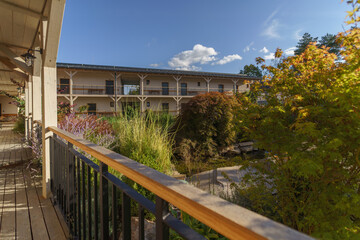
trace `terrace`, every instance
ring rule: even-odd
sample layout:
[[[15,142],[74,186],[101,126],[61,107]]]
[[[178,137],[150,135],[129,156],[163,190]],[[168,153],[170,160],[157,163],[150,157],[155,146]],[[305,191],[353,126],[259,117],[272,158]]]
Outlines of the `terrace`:
[[[24,165],[31,157],[23,139],[11,133],[11,126],[3,126],[0,137],[0,153],[2,164],[0,171],[1,193],[1,222],[0,239],[26,238],[33,239],[60,239],[64,238],[91,239],[131,239],[135,229],[132,229],[132,216],[137,216],[139,220],[137,235],[139,239],[144,239],[145,214],[150,212],[155,218],[156,239],[168,239],[173,232],[186,239],[206,239],[186,224],[176,213],[185,212],[222,235],[230,239],[312,239],[305,235],[248,210],[216,197],[109,150],[87,141],[57,128],[57,112],[56,59],[65,4],[64,0],[41,1],[29,0],[26,4],[21,1],[8,2],[0,0],[0,27],[2,31],[0,38],[0,57],[1,65],[0,86],[8,84],[11,78],[18,79],[25,83],[25,112],[26,122],[25,139],[34,138],[36,125],[40,125],[42,144],[42,166],[41,179],[31,174]],[[112,174],[109,169],[122,174],[143,187],[156,196],[154,201],[149,200]],[[21,56],[28,50],[35,58],[25,60]],[[137,212],[131,212],[131,204],[137,204]],[[8,88],[8,92],[17,93],[16,88]],[[97,158],[98,164],[91,160]]]

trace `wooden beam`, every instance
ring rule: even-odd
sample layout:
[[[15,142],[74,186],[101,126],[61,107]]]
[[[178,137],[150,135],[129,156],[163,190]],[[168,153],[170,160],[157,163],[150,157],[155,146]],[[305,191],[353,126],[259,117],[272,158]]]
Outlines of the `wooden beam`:
[[[43,30],[43,36],[47,40],[42,39],[44,43],[43,65],[47,67],[52,67],[56,68],[56,62],[58,50],[59,43],[63,17],[65,5],[65,0],[57,0],[55,1],[51,1],[50,12],[48,21],[42,21],[43,26],[42,30]],[[45,30],[44,28],[46,28],[46,32]]]
[[[42,16],[43,18],[42,14],[32,10],[28,8],[23,7],[10,2],[4,0],[0,0],[0,8],[4,8],[10,10],[15,11],[19,13],[26,14],[24,15],[30,16],[34,18],[40,19]]]
[[[0,42],[0,44],[3,44],[11,48],[18,48],[27,50],[31,47],[26,47],[18,45],[10,44],[11,43]]]
[[[15,66],[15,65],[10,62],[10,60],[4,57],[0,57],[0,62],[2,62],[5,66],[9,68],[8,72],[12,72],[25,79],[27,79],[28,76],[20,69]],[[7,70],[5,69],[4,69],[5,71]]]
[[[27,65],[23,59],[19,56],[18,56],[13,52],[4,44],[0,44],[0,51],[8,57],[11,62],[23,71],[29,74],[30,75],[32,75],[32,68],[28,66]]]
[[[52,132],[47,131],[47,127],[52,126],[57,124],[57,81],[56,62],[60,37],[65,4],[65,0],[52,0],[50,3],[49,19],[41,21],[41,44],[44,50],[42,56],[41,87],[42,95],[42,146],[43,150],[42,157],[42,194],[46,199],[50,194],[50,137],[53,135]]]

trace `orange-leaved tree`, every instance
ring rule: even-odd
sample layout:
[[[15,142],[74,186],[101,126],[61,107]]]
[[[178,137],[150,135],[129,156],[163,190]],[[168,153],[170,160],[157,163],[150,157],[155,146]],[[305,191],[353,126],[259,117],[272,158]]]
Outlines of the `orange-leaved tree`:
[[[359,237],[360,231],[360,66],[360,31],[357,25],[360,21],[358,16],[360,1],[347,1],[355,8],[349,15],[351,28],[336,37],[341,45],[340,59],[324,47],[320,48],[314,43],[310,44],[302,54],[286,58],[282,57],[282,52],[279,48],[275,54],[276,59],[273,66],[261,65],[267,72],[262,82],[253,85],[253,94],[266,100],[266,104],[260,105],[243,98],[250,106],[243,111],[242,125],[252,139],[256,140],[259,147],[267,150],[267,158],[260,161],[249,161],[243,168],[257,169],[248,172],[241,184],[232,186],[238,191],[237,200],[251,209],[305,233],[324,239],[346,239]],[[261,63],[262,59],[257,60]]]

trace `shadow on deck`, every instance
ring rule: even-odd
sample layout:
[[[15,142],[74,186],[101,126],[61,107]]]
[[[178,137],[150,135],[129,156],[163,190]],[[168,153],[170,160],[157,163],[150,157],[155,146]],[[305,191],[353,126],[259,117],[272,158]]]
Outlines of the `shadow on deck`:
[[[44,199],[41,195],[41,180],[40,171],[31,170],[27,167],[28,163],[31,158],[31,150],[25,145],[21,135],[17,134],[12,131],[12,125],[3,123],[0,132],[0,239],[67,239],[68,234],[66,226],[61,215],[53,205],[50,199]]]

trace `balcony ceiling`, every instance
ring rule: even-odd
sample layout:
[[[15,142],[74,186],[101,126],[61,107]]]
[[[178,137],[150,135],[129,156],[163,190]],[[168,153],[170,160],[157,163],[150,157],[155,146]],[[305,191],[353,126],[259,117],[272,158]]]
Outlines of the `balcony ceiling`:
[[[19,82],[26,81],[32,70],[31,68],[27,67],[23,60],[20,56],[28,51],[28,49],[38,47],[39,45],[39,33],[40,21],[48,16],[49,8],[46,0],[0,0],[0,90],[4,90],[13,94],[17,92],[17,86],[13,85],[10,80],[11,78]]]

